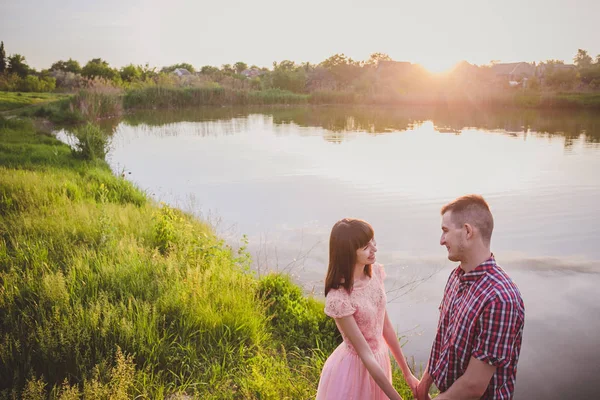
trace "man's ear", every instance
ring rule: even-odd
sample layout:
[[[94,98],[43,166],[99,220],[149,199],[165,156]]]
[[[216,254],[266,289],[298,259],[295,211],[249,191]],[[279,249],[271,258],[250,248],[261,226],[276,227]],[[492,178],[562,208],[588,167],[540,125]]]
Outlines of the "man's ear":
[[[467,223],[464,224],[464,225],[466,232],[466,237],[467,239],[471,239],[473,237],[474,231],[473,226]]]

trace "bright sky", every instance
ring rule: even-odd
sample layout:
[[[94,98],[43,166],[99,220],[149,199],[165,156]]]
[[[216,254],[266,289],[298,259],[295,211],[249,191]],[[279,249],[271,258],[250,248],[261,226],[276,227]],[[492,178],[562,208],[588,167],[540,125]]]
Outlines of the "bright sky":
[[[360,0],[316,0],[290,1],[280,0],[228,1],[178,0],[0,0],[0,40],[4,41],[7,54],[22,53],[30,65],[38,69],[47,68],[56,60],[77,59],[83,66],[89,59],[101,57],[117,68],[132,63],[160,67],[186,61],[195,66],[232,64],[238,61],[269,67],[273,61],[288,60],[317,63],[336,53],[343,53],[356,60],[365,60],[373,52],[388,53],[394,60],[420,63],[433,71],[442,71],[463,60],[476,64],[486,64],[493,60],[507,62],[561,59],[570,64],[579,47],[587,50],[593,58],[600,53],[600,23],[596,20],[600,12],[600,0],[506,0],[502,1],[466,0]]]

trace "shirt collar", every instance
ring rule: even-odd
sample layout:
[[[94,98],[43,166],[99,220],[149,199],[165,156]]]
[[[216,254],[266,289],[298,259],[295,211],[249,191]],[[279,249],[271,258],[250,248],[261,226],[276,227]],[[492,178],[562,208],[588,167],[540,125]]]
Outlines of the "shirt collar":
[[[493,270],[496,266],[496,262],[493,253],[489,258],[467,274],[460,266],[456,268],[455,273],[458,275],[460,283],[472,283],[476,281],[481,277],[487,273]]]

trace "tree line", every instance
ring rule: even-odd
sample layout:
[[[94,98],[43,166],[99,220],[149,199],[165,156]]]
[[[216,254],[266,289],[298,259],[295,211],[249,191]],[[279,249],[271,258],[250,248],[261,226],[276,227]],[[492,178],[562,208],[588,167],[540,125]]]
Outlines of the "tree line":
[[[273,63],[272,68],[259,67],[242,61],[219,66],[205,65],[196,69],[192,64],[184,62],[160,68],[144,65],[129,64],[117,69],[101,58],[93,58],[83,65],[71,58],[54,62],[49,68],[38,71],[28,65],[24,56],[20,54],[5,55],[4,42],[0,42],[0,91],[71,91],[90,86],[98,82],[124,88],[148,85],[211,87],[221,86],[235,89],[250,90],[280,89],[298,93],[310,93],[316,91],[349,91],[362,94],[393,92],[400,93],[412,93],[439,89],[441,85],[486,87],[494,83],[494,64],[478,66],[468,64],[468,71],[461,70],[458,66],[448,74],[440,78],[435,76],[417,64],[395,62],[386,53],[373,53],[367,60],[357,61],[343,54],[336,54],[317,64],[307,62],[299,63],[288,60]],[[579,49],[573,60],[575,68],[560,68],[566,64],[561,60],[548,60],[537,65],[545,67],[542,82],[538,76],[530,79],[529,87],[535,89],[544,88],[570,90],[574,89],[593,90],[600,89],[600,53],[594,60],[586,50]],[[496,84],[505,85],[505,81]]]

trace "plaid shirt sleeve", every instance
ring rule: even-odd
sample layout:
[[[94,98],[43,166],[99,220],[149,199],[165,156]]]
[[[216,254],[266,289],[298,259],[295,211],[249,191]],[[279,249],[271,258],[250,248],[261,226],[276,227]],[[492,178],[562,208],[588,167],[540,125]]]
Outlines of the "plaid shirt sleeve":
[[[521,317],[518,304],[500,299],[495,299],[488,304],[480,315],[477,322],[478,328],[477,335],[473,349],[472,356],[491,365],[498,367],[504,367],[509,363],[514,354],[518,354],[519,338],[523,322],[523,318]]]

